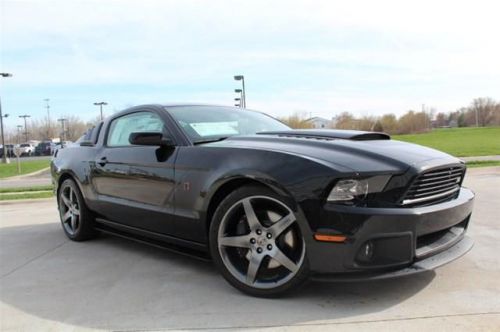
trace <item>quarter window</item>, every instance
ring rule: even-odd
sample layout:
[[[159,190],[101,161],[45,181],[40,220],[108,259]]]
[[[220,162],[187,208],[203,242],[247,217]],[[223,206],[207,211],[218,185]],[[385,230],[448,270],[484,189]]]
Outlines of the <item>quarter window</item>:
[[[149,112],[138,112],[123,116],[112,121],[108,135],[107,144],[109,146],[130,146],[129,137],[131,133],[138,132],[157,132],[164,133],[164,126],[163,122],[157,114]]]

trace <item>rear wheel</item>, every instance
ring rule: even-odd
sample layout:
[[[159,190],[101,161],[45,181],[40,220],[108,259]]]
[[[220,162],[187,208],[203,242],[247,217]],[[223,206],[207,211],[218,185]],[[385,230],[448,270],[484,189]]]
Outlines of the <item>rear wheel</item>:
[[[77,241],[83,241],[95,237],[97,232],[93,229],[94,217],[91,211],[87,208],[82,195],[76,183],[71,179],[66,179],[61,185],[58,192],[58,203],[61,223],[66,236],[72,240]]]
[[[278,296],[287,291],[298,286],[307,279],[308,273],[305,243],[294,213],[281,197],[267,188],[256,186],[247,186],[239,189],[230,194],[220,205],[215,212],[210,229],[210,250],[215,263],[227,281],[240,290],[253,296],[268,297]]]

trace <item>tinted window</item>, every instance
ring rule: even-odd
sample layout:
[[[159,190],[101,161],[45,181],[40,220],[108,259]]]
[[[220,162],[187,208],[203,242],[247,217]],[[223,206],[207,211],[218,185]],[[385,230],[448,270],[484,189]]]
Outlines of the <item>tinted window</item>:
[[[248,110],[242,110],[238,108],[207,106],[177,106],[175,107],[168,107],[167,110],[174,118],[195,143],[209,139],[213,139],[237,135],[249,135],[264,131],[272,131],[289,130],[289,127],[275,119],[262,113]]]
[[[129,142],[129,137],[131,133],[138,132],[158,132],[163,133],[164,129],[164,126],[162,121],[157,114],[149,112],[137,112],[139,113],[134,113],[123,116],[112,121],[110,127],[108,135],[107,144],[109,146],[126,146],[131,145]]]

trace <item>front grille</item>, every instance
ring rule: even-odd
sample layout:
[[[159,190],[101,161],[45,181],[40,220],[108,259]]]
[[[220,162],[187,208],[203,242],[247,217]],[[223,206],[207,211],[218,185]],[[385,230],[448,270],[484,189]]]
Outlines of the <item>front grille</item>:
[[[406,207],[421,206],[434,204],[449,200],[457,197],[463,178],[465,170],[464,166],[459,165],[455,166],[450,166],[431,170],[418,175],[402,199],[401,204]]]

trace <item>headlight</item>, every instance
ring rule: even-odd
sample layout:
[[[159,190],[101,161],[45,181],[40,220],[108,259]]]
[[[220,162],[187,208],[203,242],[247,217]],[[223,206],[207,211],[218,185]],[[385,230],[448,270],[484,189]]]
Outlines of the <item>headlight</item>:
[[[390,178],[389,174],[361,179],[343,179],[338,181],[333,188],[327,198],[327,202],[347,202],[357,200],[363,200],[368,194],[382,191]]]

